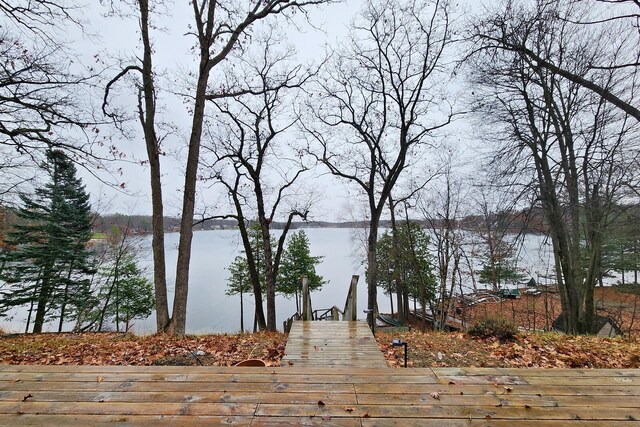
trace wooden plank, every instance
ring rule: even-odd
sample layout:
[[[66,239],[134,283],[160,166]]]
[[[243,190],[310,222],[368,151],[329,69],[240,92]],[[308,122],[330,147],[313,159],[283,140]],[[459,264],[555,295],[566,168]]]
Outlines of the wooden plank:
[[[505,385],[528,384],[527,380],[519,376],[495,375],[486,375],[484,376],[439,376],[438,378],[440,383],[445,384],[486,384]]]
[[[78,415],[182,415],[233,416],[252,416],[256,409],[257,404],[233,403],[178,403],[118,402],[35,402],[28,400],[24,402],[0,402],[0,414],[29,414]]]
[[[371,374],[361,374],[357,372],[349,374],[333,374],[313,375],[308,372],[304,374],[289,374],[283,371],[279,373],[267,372],[260,374],[214,374],[147,374],[121,375],[116,373],[92,374],[81,373],[77,374],[71,373],[52,373],[40,374],[28,373],[0,375],[0,387],[6,383],[12,383],[18,380],[36,382],[42,381],[51,382],[65,382],[69,381],[84,382],[165,382],[248,383],[264,382],[273,383],[308,383],[312,382],[323,383],[329,382],[334,383],[366,383],[371,381]],[[414,382],[437,383],[437,378],[426,370],[424,375],[402,376],[390,375],[391,370],[386,370],[383,375],[376,375],[377,382],[386,383],[410,383]]]
[[[87,365],[0,365],[0,372],[19,372],[42,373],[46,372],[57,373],[89,373],[97,375],[102,373],[127,374],[153,374],[157,375],[180,374],[255,374],[264,375],[265,373],[310,374],[309,370],[305,368],[285,367],[229,367],[207,366],[173,366],[113,365],[109,366]],[[362,375],[376,375],[380,373],[379,368],[349,367],[351,368],[321,369],[313,369],[313,375],[355,374]],[[398,376],[410,376],[415,374],[428,375],[434,374],[431,368],[392,369],[391,374]]]
[[[562,420],[561,424],[558,420],[501,420],[453,419],[420,419],[398,418],[362,418],[361,423],[362,427],[475,427],[479,426],[486,427],[558,427],[558,425],[572,427],[617,427],[638,426],[638,421],[617,421],[609,420],[605,421],[591,420]]]
[[[361,420],[357,418],[334,418],[325,416],[324,418],[320,416],[321,417],[273,417],[255,418],[251,425],[253,427],[269,427],[292,426],[325,426],[330,427],[334,426],[339,427],[361,427]]]
[[[387,393],[373,394],[357,394],[358,404],[370,405],[391,404],[420,405],[435,404],[446,406],[509,406],[522,408],[526,406],[537,407],[558,407],[591,406],[618,408],[637,408],[640,403],[640,399],[623,399],[619,396],[606,395],[600,396],[579,395],[563,396],[537,395],[523,395],[510,393],[501,395],[491,394],[482,394],[478,395],[468,394],[450,394],[437,392],[430,393],[414,394],[391,394]]]
[[[260,426],[316,425],[377,426],[529,426],[569,425],[574,426],[615,426],[637,425],[640,418],[640,385],[634,379],[640,378],[640,370],[608,370],[553,376],[554,371],[536,371],[504,369],[481,369],[465,372],[446,368],[423,369],[355,368],[232,368],[172,367],[48,367],[43,370],[28,366],[24,370],[0,369],[0,425],[177,425],[230,424]]]
[[[337,321],[319,322],[311,322],[295,321],[292,326],[288,338],[282,363],[283,366],[314,367],[352,367],[356,368],[365,367],[386,368],[387,364],[370,330],[365,322],[341,322]]]
[[[107,426],[131,426],[150,427],[170,425],[178,425],[182,427],[199,427],[213,425],[226,425],[251,426],[252,417],[228,416],[223,417],[215,416],[177,416],[155,415],[148,416],[132,415],[80,415],[20,414],[0,414],[0,425],[5,426],[90,426],[94,427]]]
[[[49,391],[111,391],[143,392],[148,391],[157,391],[160,387],[163,391],[172,392],[185,392],[189,393],[200,392],[241,392],[245,391],[271,393],[276,392],[302,393],[319,392],[351,393],[354,386],[350,383],[341,384],[321,383],[225,383],[212,383],[168,382],[164,383],[150,382],[99,383],[95,382],[36,382],[20,381],[15,383],[6,383],[0,384],[0,391],[18,391],[33,392],[34,390]]]
[[[626,377],[575,377],[567,378],[550,376],[548,377],[529,377],[525,380],[530,384],[534,385],[538,384],[543,385],[555,385],[566,384],[569,382],[573,385],[595,386],[612,385],[631,385],[640,386],[640,377],[624,376]]]
[[[460,375],[471,376],[478,375],[482,376],[487,375],[518,375],[524,377],[598,377],[603,376],[612,377],[610,376],[635,377],[640,376],[640,370],[636,369],[569,369],[565,368],[561,369],[557,368],[481,368],[454,367],[442,368],[435,367],[431,369],[438,376],[451,376]]]
[[[93,391],[35,391],[25,392],[0,392],[0,401],[9,402],[22,402],[29,395],[29,402],[144,402],[167,403],[270,403],[295,404],[322,401],[327,403],[346,404],[356,405],[357,401],[355,393],[336,393],[328,392],[320,393],[316,392],[302,393],[295,392],[291,393],[280,392],[276,393],[258,392],[254,391],[199,393],[155,391],[143,392],[134,392],[112,391],[103,392]]]
[[[418,393],[428,393],[436,392],[454,394],[460,394],[481,395],[489,393],[499,395],[507,395],[511,393],[535,395],[539,394],[546,395],[561,395],[565,396],[588,395],[640,396],[640,386],[584,386],[562,385],[551,386],[531,385],[498,386],[473,384],[459,385],[427,384],[403,384],[399,385],[385,384],[377,384],[373,382],[368,384],[355,384],[356,393],[387,393],[391,394]],[[510,392],[503,387],[511,388]]]
[[[510,407],[447,406],[439,405],[358,405],[354,407],[343,405],[301,405],[259,404],[256,412],[256,416],[315,416],[377,418],[439,418],[446,419],[451,418],[491,420],[502,419],[516,420],[520,419],[573,420],[592,419],[625,421],[634,420],[640,420],[640,408],[608,408],[574,407],[569,408],[547,407],[518,408]]]

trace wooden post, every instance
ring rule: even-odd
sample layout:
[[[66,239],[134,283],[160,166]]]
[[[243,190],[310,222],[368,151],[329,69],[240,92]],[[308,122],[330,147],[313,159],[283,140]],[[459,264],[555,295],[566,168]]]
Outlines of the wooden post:
[[[301,279],[302,280],[303,294],[303,306],[302,321],[309,321],[313,320],[312,317],[312,313],[310,293],[308,285],[308,280],[306,276],[307,275],[303,275]]]
[[[357,284],[359,279],[359,275],[353,275],[351,281],[349,291],[345,305],[344,311],[343,320],[348,321],[357,321]]]
[[[332,315],[331,314],[332,320],[339,320],[339,311],[338,307],[334,306],[333,306],[331,311]]]

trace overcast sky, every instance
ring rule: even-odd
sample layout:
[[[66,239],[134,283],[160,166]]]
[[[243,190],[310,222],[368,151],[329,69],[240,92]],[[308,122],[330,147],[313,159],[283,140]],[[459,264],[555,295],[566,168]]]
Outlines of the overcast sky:
[[[162,76],[163,91],[160,100],[160,109],[165,119],[170,120],[177,126],[177,132],[168,138],[165,144],[168,155],[162,158],[163,186],[166,215],[179,216],[182,201],[180,190],[184,179],[182,162],[175,159],[184,159],[191,120],[186,107],[179,98],[168,92],[169,87],[178,89],[187,70],[195,68],[197,59],[188,50],[194,43],[194,37],[185,35],[193,14],[187,0],[177,0],[164,16],[155,18],[157,26],[162,30],[155,30],[152,35],[155,49],[154,64]],[[88,189],[92,194],[94,207],[101,213],[122,213],[151,214],[151,208],[148,169],[138,163],[146,158],[144,143],[139,132],[137,136],[129,140],[117,135],[113,138],[116,144],[132,162],[113,165],[112,170],[122,170],[115,178],[125,186],[126,192],[118,191],[101,183],[85,171],[81,172]],[[83,13],[87,30],[98,37],[84,37],[78,32],[71,31],[68,36],[73,39],[77,49],[86,59],[98,54],[104,65],[115,64],[115,58],[131,58],[140,54],[136,20],[103,16],[105,11],[94,5]],[[327,45],[338,46],[347,34],[347,26],[361,8],[361,0],[350,0],[344,3],[325,6],[309,10],[309,19],[317,29],[305,24],[301,19],[298,28],[290,24],[285,27],[289,40],[296,46],[301,62],[316,61],[322,57]],[[354,192],[348,193],[345,187],[329,176],[318,176],[327,172],[319,167],[313,178],[314,187],[323,194],[322,201],[313,208],[312,219],[335,220],[350,220],[349,206]],[[114,101],[134,112],[135,99],[120,94]],[[198,203],[208,202],[209,193],[204,193]],[[464,130],[465,122],[457,122],[454,127]],[[481,2],[476,1],[463,4],[468,9],[470,3],[477,7]],[[115,75],[115,67],[104,76]]]

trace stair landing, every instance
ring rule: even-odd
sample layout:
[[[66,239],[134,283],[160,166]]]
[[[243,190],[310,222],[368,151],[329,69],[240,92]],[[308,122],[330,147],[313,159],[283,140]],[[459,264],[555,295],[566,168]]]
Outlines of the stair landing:
[[[290,331],[282,361],[282,366],[306,367],[377,368],[386,368],[387,364],[366,322],[352,321],[295,321]]]

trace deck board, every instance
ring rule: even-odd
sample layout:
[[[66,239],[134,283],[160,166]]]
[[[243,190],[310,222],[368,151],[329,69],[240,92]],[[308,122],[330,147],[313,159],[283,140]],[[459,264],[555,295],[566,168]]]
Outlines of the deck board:
[[[328,321],[315,322],[295,321],[289,333],[281,366],[294,367],[313,367],[348,368],[352,367],[363,368],[386,368],[387,364],[366,322]]]
[[[388,368],[267,367],[262,368],[193,367],[63,366],[23,366],[1,365],[0,370],[0,425],[142,425],[215,425],[278,426],[313,425],[336,426],[511,426],[520,427],[564,425],[593,427],[640,425],[640,387],[633,379],[640,378],[640,370],[576,370],[433,368],[392,369]]]

